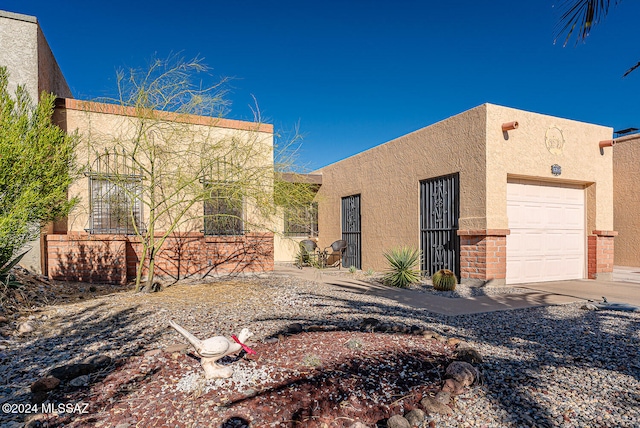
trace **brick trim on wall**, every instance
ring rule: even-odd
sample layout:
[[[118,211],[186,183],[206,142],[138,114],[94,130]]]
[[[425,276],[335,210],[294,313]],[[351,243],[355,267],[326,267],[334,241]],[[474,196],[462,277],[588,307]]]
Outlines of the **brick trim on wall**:
[[[274,266],[273,233],[249,233],[242,236],[216,237],[190,233],[191,234],[175,234],[169,237],[155,258],[156,274],[159,278],[203,277],[209,274],[272,271]],[[96,283],[118,283],[122,284],[135,279],[142,250],[142,245],[139,238],[131,236],[109,235],[92,235],[79,233],[60,235],[47,235],[48,276],[52,279]],[[147,274],[144,268],[143,275]]]
[[[597,279],[600,274],[610,274],[613,272],[614,258],[614,238],[619,234],[615,231],[610,231],[594,230],[592,235],[588,235],[588,279]]]
[[[507,229],[488,229],[484,230],[461,230],[457,232],[460,237],[460,273],[461,281],[480,281],[484,282],[493,281],[503,282],[506,278],[506,237],[511,232]]]

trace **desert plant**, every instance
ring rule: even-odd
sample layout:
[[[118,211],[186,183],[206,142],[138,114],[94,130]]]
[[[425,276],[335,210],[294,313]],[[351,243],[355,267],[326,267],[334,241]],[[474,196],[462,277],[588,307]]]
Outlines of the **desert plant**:
[[[457,283],[457,279],[455,274],[451,270],[445,269],[441,269],[435,273],[432,277],[432,281],[434,289],[442,291],[451,291],[455,290]]]
[[[357,270],[357,268],[353,265],[349,267],[349,273],[354,274]]]
[[[375,273],[376,272],[372,269],[368,269],[365,274],[368,276],[373,276]]]
[[[404,288],[416,283],[420,280],[420,272],[417,268],[421,257],[421,252],[414,248],[405,246],[396,248],[384,253],[384,256],[390,264],[390,268],[386,272],[383,278],[384,283],[395,287]]]

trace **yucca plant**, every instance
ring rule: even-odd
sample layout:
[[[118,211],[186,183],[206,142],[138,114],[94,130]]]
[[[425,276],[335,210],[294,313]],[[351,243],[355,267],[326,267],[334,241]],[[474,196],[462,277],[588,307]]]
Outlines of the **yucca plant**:
[[[418,268],[421,256],[421,252],[414,248],[404,246],[396,248],[384,253],[384,257],[388,260],[390,267],[385,273],[383,280],[385,284],[401,288],[405,288],[420,281],[420,272]]]
[[[455,290],[457,283],[457,279],[455,274],[451,270],[445,269],[441,269],[432,276],[432,281],[434,289],[441,291],[451,291]]]

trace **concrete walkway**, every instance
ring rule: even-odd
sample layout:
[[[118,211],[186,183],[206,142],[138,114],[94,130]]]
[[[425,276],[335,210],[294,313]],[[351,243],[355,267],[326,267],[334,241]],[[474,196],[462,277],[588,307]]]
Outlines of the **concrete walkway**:
[[[440,314],[453,316],[552,305],[566,304],[578,301],[601,300],[604,295],[609,302],[628,303],[640,306],[640,284],[584,280],[551,282],[530,284],[519,284],[518,288],[530,290],[524,293],[516,293],[493,296],[482,296],[470,298],[448,298],[411,290],[376,285],[342,276],[324,273],[320,270],[307,267],[300,269],[288,266],[276,265],[275,272],[340,287],[356,292],[385,297],[406,305]]]

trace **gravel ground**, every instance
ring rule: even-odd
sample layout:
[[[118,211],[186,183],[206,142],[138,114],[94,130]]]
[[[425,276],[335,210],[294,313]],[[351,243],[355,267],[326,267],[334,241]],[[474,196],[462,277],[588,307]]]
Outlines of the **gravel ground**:
[[[246,325],[256,334],[253,339],[260,341],[284,331],[293,322],[304,326],[330,324],[349,330],[369,316],[385,322],[419,327],[468,342],[482,354],[485,383],[458,397],[454,416],[432,416],[436,426],[449,427],[483,426],[488,427],[640,427],[640,313],[583,310],[576,304],[451,317],[442,316],[408,307],[391,300],[271,273],[259,278],[214,281],[207,284],[174,286],[153,295],[121,293],[71,304],[52,306],[9,320],[8,326],[16,328],[28,321],[35,331],[19,335],[8,335],[6,325],[0,340],[0,403],[28,403],[30,399],[29,385],[55,366],[81,361],[92,355],[105,354],[115,358],[124,358],[183,342],[166,324],[172,318],[201,338],[214,334],[235,335]],[[26,415],[0,414],[0,426],[20,426]]]

